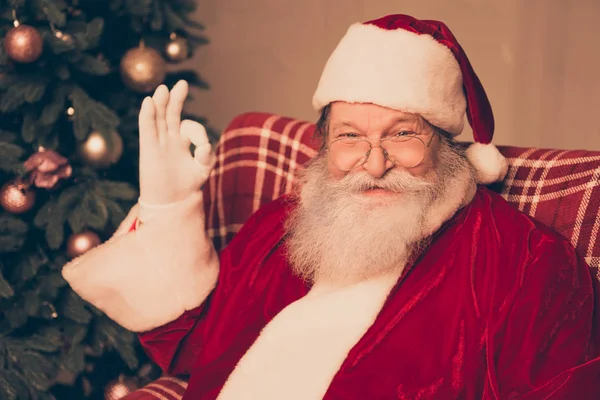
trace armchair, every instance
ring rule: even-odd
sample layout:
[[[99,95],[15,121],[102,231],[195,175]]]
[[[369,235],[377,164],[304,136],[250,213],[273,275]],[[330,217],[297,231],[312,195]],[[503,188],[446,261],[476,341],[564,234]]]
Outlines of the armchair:
[[[290,191],[295,180],[296,173],[303,164],[317,154],[318,144],[312,137],[316,126],[312,123],[265,113],[247,113],[235,117],[223,134],[216,149],[217,161],[214,169],[204,188],[207,229],[218,251],[226,246],[250,215],[264,204]],[[504,181],[490,186],[516,208],[554,229],[570,240],[577,250],[585,259],[596,277],[600,279],[600,169],[600,151],[523,148],[508,146],[498,146],[509,162],[509,171]],[[126,400],[159,399],[180,399],[186,387],[186,380],[170,377],[163,377],[127,396]]]

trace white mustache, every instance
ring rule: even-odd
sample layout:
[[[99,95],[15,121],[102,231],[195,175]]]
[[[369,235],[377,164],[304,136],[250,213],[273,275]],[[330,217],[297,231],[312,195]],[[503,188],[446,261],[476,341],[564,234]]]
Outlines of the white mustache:
[[[348,193],[359,193],[372,188],[379,188],[398,193],[407,192],[420,192],[432,189],[434,187],[434,183],[413,176],[406,171],[398,170],[391,170],[381,178],[374,178],[367,172],[358,172],[348,174],[339,181],[332,181],[328,182],[329,186],[336,191]]]

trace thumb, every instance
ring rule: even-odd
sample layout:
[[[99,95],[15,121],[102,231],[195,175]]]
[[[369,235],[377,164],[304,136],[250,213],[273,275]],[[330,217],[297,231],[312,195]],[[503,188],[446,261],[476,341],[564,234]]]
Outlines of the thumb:
[[[189,120],[183,120],[180,126],[180,131],[181,135],[195,145],[194,160],[199,166],[199,171],[202,176],[202,179],[206,179],[213,167],[216,160],[212,151],[212,147],[208,139],[205,127],[201,124],[195,121]]]

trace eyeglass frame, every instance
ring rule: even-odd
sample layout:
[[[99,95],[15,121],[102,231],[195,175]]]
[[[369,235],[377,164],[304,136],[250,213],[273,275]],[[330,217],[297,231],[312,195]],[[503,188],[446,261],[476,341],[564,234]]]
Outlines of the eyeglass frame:
[[[325,149],[331,158],[330,152],[331,152],[330,146],[334,143],[345,139],[355,141],[365,141],[369,143],[370,148],[365,154],[366,156],[364,161],[360,164],[345,172],[348,172],[362,166],[367,162],[374,147],[371,141],[375,140],[379,142],[379,146],[374,146],[381,149],[385,159],[390,161],[397,166],[402,166],[391,159],[387,150],[382,146],[382,142],[394,138],[390,136],[387,136],[379,138],[356,137],[358,138],[339,137],[333,140],[328,144],[324,146]],[[413,134],[407,141],[414,139],[420,140],[425,147],[426,151],[430,148],[433,138],[440,133],[435,128],[430,136],[428,144],[419,137],[420,133],[409,131]],[[424,154],[423,159],[419,163],[414,166],[404,168],[415,168],[423,163],[423,161],[427,154]]]

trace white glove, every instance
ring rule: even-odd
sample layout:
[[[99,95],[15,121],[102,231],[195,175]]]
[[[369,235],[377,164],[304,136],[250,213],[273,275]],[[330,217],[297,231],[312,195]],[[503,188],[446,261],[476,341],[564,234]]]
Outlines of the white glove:
[[[140,175],[140,220],[147,221],[151,214],[175,205],[200,189],[207,179],[214,164],[214,159],[205,129],[201,124],[190,120],[180,120],[184,102],[188,92],[188,83],[180,80],[170,92],[165,85],[160,85],[152,97],[144,98],[139,115]],[[190,154],[189,147],[192,142],[196,147],[194,156]]]

